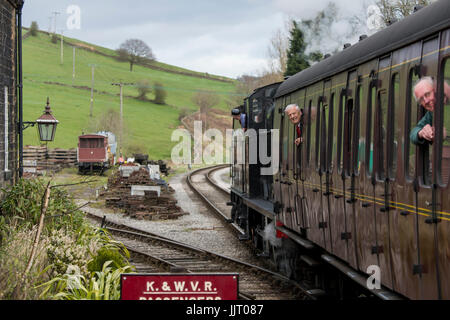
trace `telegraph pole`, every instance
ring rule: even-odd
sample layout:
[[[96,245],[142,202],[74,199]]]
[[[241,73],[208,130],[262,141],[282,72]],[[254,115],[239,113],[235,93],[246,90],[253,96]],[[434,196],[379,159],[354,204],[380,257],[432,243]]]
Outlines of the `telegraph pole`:
[[[94,98],[93,100],[94,86],[94,73],[95,67],[98,65],[94,64],[89,64],[90,68],[91,66],[92,74],[92,79],[91,92],[90,109],[90,115],[91,119],[93,115],[93,104]]]
[[[54,32],[56,35],[56,27],[57,29],[56,21],[57,15],[61,13],[59,12],[52,12],[54,15]]]
[[[64,57],[63,50],[63,30],[61,30],[61,43],[60,47],[61,53],[61,64],[63,64],[64,60],[63,55]]]
[[[119,86],[120,90],[120,115],[119,142],[119,149],[118,147],[119,153],[119,155],[122,147],[123,131],[123,86],[130,85],[134,85],[134,83],[126,83],[121,82],[117,83],[112,83],[112,85]]]
[[[75,74],[75,51],[76,53],[75,49],[76,50],[75,46],[73,46],[73,66],[72,81],[72,86],[74,86]]]

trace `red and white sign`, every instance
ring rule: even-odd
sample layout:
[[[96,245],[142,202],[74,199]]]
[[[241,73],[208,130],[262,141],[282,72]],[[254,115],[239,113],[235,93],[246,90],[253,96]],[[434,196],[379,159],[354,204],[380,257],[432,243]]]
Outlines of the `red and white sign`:
[[[238,296],[238,274],[234,273],[228,273],[224,274],[121,274],[121,300],[237,300]]]

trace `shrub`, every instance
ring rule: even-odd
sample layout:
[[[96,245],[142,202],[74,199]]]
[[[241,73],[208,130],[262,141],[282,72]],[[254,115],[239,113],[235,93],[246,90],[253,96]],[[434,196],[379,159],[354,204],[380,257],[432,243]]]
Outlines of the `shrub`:
[[[41,211],[41,203],[46,187],[45,182],[41,179],[19,179],[19,181],[9,189],[2,189],[4,195],[4,199],[0,204],[0,208],[3,214],[5,220],[4,225],[8,224],[15,220],[21,221],[21,225],[28,228],[38,223]],[[46,228],[49,230],[62,228],[63,226],[68,227],[72,230],[77,230],[82,227],[84,214],[80,210],[76,210],[76,206],[69,194],[66,190],[59,188],[52,188],[50,199],[46,215]]]
[[[114,270],[121,268],[127,265],[127,262],[124,256],[120,253],[118,249],[114,248],[103,247],[98,250],[97,254],[88,264],[88,268],[89,272],[94,272],[102,270],[103,266],[107,261],[111,261],[111,268]]]
[[[38,25],[36,21],[32,21],[31,25],[30,26],[30,31],[29,31],[32,37],[33,36],[37,36],[38,30],[39,30]]]
[[[154,85],[155,98],[154,102],[157,104],[165,104],[165,100],[167,96],[167,92],[166,91],[161,83],[156,82]]]
[[[55,34],[57,33],[53,33],[51,36],[51,42],[55,44],[57,43],[58,39],[57,35]]]
[[[91,258],[87,247],[83,245],[83,241],[77,241],[77,235],[71,233],[66,230],[61,229],[52,231],[47,249],[47,255],[52,266],[51,267],[50,272],[53,277],[65,274],[70,267],[77,267],[82,275],[89,275],[88,270],[86,266],[90,258]],[[94,238],[89,240],[94,241]]]
[[[152,88],[150,86],[149,81],[144,79],[145,80],[140,80],[136,85],[137,91],[138,89],[138,94],[137,99],[142,100],[147,100],[147,96],[146,95],[152,91]]]

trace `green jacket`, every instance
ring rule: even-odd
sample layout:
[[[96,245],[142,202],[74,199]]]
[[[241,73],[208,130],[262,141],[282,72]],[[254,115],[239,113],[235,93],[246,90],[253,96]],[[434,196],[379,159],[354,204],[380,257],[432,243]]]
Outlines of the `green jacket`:
[[[418,132],[422,130],[424,126],[428,124],[432,126],[432,119],[433,117],[432,112],[428,111],[426,113],[413,129],[411,130],[410,135],[410,141],[416,145],[423,144],[427,141],[418,137]]]

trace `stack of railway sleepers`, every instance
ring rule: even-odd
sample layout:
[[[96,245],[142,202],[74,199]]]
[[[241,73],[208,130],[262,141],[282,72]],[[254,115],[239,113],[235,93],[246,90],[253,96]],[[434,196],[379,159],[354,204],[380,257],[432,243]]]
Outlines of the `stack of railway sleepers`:
[[[55,165],[59,165],[62,167],[71,167],[76,166],[77,162],[77,151],[75,148],[69,149],[64,149],[56,148],[48,151],[49,160],[51,160]]]
[[[77,152],[75,148],[69,149],[48,149],[44,146],[32,146],[28,145],[23,148],[24,171],[36,175],[42,175],[46,171],[52,171],[56,172],[66,167],[72,167],[76,165],[77,161]]]
[[[129,174],[122,175],[122,169],[113,173],[108,180],[108,189],[101,195],[105,197],[106,206],[123,209],[126,216],[141,220],[152,220],[175,219],[186,214],[177,204],[176,200],[173,196],[174,190],[166,184],[162,184],[160,180],[154,180],[150,178],[149,172],[146,166],[137,166],[140,167]],[[152,190],[146,190],[146,188],[140,188],[142,192],[137,195],[132,195],[131,188],[138,186],[146,186],[159,187]]]

